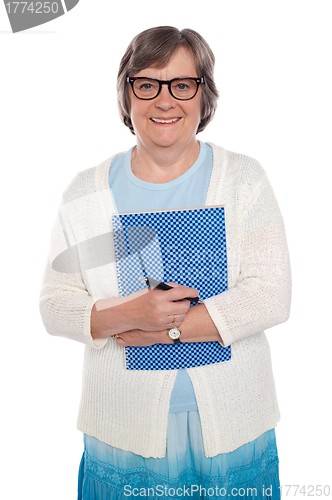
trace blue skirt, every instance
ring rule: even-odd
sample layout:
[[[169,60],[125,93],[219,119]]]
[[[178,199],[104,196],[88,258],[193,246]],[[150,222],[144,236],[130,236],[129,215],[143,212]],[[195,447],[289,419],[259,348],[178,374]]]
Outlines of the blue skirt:
[[[84,435],[85,448],[80,465],[78,487],[78,500],[114,500],[134,499],[135,497],[164,500],[174,499],[179,500],[185,498],[219,500],[224,497],[252,498],[258,500],[280,500],[278,456],[274,429],[267,431],[255,440],[240,447],[232,452],[221,454],[207,459],[204,454],[203,441],[198,411],[186,412],[169,414],[166,457],[160,458],[147,458],[109,446],[90,436]]]

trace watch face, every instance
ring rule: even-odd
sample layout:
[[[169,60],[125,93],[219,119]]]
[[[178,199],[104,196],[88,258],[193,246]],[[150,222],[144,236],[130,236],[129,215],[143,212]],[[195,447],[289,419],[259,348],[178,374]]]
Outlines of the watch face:
[[[169,337],[174,340],[179,338],[181,333],[181,331],[176,327],[172,328],[168,331],[168,333]]]

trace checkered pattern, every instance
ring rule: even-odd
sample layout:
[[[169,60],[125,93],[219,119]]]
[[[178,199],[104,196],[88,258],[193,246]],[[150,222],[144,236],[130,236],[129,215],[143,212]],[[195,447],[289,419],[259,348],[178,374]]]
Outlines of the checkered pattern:
[[[202,342],[198,343],[166,344],[156,344],[148,347],[128,347],[125,352],[126,362],[126,368],[130,370],[165,370],[187,368],[223,362],[231,359],[231,347],[224,348],[217,342]]]
[[[171,281],[198,289],[200,298],[204,299],[220,293],[227,289],[227,264],[224,207],[174,210],[113,215],[113,226],[119,287],[121,296],[126,296],[145,286],[139,279],[139,276],[147,276],[163,282]],[[225,361],[230,355],[230,348],[224,349],[217,341],[207,343],[185,343],[178,345],[160,345],[145,347],[126,348],[126,368],[131,369],[171,369],[189,367]],[[176,360],[164,361],[173,357],[176,351]],[[136,361],[136,356],[141,359]]]

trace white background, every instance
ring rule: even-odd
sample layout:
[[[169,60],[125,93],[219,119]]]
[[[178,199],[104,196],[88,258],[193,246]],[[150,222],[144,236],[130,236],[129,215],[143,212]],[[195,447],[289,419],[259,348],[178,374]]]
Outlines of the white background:
[[[115,86],[119,62],[132,37],[145,28],[162,25],[173,25],[181,29],[189,27],[201,32],[217,56],[215,79],[221,95],[216,118],[198,138],[217,143],[225,148],[257,158],[268,173],[284,216],[292,264],[293,286],[292,312],[289,321],[268,331],[282,419],[277,428],[282,485],[332,485],[330,452],[331,418],[331,211],[331,58],[332,38],[330,1],[239,0],[194,2],[154,2],[94,0],[82,0],[73,10],[52,22],[22,33],[12,34],[4,5],[0,3],[1,105],[0,117],[1,211],[1,305],[1,495],[3,499],[71,500],[76,498],[77,472],[83,448],[81,433],[76,430],[84,346],[67,340],[48,336],[39,317],[38,296],[52,228],[63,190],[78,171],[92,167],[116,152],[125,150],[134,144],[134,138],[118,117]],[[289,499],[295,497],[294,487],[288,494]]]

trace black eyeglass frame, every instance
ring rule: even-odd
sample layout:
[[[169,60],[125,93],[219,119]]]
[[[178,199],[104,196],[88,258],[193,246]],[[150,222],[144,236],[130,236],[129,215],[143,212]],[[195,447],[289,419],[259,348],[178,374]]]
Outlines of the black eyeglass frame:
[[[168,90],[172,97],[178,100],[184,101],[193,99],[196,95],[198,91],[200,84],[205,84],[205,81],[203,77],[199,78],[194,77],[176,78],[167,81],[165,80],[160,80],[152,78],[142,77],[127,77],[127,83],[131,83],[132,90],[136,98],[143,100],[152,100],[156,98],[160,93],[163,85],[168,85]],[[172,92],[171,87],[172,83],[177,80],[194,80],[197,85],[196,91],[192,97],[184,99],[179,98],[175,96]],[[146,98],[137,96],[134,89],[134,82],[138,80],[150,80],[154,82],[158,82],[159,86],[159,89],[157,93],[154,97]]]

